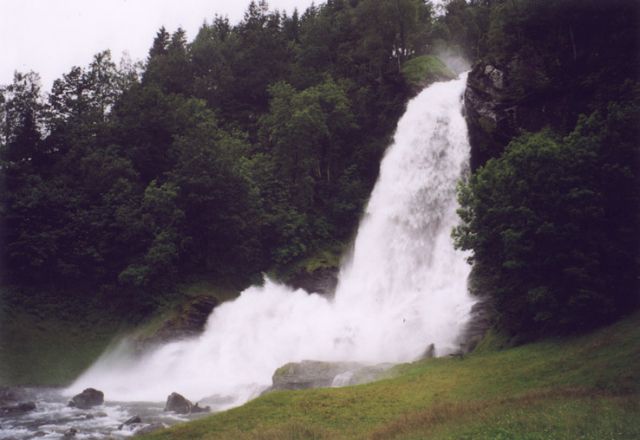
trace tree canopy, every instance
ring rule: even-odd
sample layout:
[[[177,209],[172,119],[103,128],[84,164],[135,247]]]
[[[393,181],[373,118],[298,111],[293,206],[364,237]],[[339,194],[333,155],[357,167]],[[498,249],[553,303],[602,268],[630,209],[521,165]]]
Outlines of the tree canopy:
[[[379,160],[411,90],[400,71],[404,61],[426,52],[435,17],[431,5],[420,0],[333,0],[300,13],[273,12],[264,1],[252,2],[238,25],[216,15],[203,25],[193,41],[188,41],[184,30],[159,28],[144,64],[116,64],[107,50],[96,55],[87,67],[75,66],[54,83],[50,93],[42,94],[37,73],[16,74],[14,82],[0,89],[2,202],[4,281],[19,284],[83,285],[140,289],[147,293],[195,274],[246,280],[264,271],[277,271],[323,247],[350,239],[364,202],[376,178]]]
[[[637,275],[640,264],[638,229],[640,222],[640,149],[638,145],[640,109],[637,96],[630,102],[613,104],[588,116],[582,116],[573,132],[562,139],[549,130],[520,136],[511,142],[502,156],[488,161],[459,190],[461,225],[453,233],[459,248],[473,250],[476,275],[494,300],[500,325],[511,332],[529,337],[590,328],[635,308],[639,304]]]

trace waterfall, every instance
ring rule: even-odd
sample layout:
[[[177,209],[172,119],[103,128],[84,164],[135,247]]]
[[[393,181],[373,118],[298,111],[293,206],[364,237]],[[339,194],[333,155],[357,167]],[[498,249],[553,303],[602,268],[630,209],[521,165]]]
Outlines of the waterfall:
[[[469,147],[466,126],[462,112],[466,74],[459,79],[431,85],[411,101],[398,125],[393,142],[382,161],[379,179],[371,195],[350,256],[344,260],[334,300],[266,280],[264,285],[247,288],[236,300],[222,304],[212,312],[203,335],[195,339],[167,344],[141,358],[126,358],[117,350],[107,353],[71,386],[69,394],[90,386],[103,390],[108,399],[124,401],[162,401],[175,390],[194,400],[212,396],[232,396],[239,405],[269,385],[274,370],[286,363],[305,360],[350,361],[369,363],[412,361],[420,357],[431,343],[439,355],[454,351],[473,302],[467,291],[468,267],[465,254],[453,249],[450,233],[457,220],[456,185],[468,166]]]

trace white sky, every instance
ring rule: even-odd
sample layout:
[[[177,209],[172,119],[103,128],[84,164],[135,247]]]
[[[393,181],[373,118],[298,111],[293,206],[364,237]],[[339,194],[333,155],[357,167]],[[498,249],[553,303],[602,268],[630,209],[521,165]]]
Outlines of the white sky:
[[[158,29],[163,25],[171,32],[182,26],[187,32],[189,42],[193,39],[205,19],[210,22],[215,13],[228,16],[232,23],[236,23],[243,17],[250,0],[0,0],[0,84],[11,83],[14,70],[25,72],[32,69],[41,75],[43,91],[49,91],[53,81],[69,71],[72,66],[87,66],[94,54],[106,49],[111,49],[113,61],[119,62],[123,51],[128,52],[132,60],[144,60]],[[267,0],[271,9],[284,9],[290,14],[296,6],[301,13],[313,0]]]

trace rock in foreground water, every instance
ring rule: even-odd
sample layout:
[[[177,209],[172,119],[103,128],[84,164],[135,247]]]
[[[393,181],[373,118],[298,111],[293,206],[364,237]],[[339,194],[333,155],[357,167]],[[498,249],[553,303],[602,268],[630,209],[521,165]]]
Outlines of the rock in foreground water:
[[[168,396],[164,411],[171,411],[180,414],[192,414],[206,412],[210,411],[210,407],[199,407],[197,403],[195,405],[190,401],[183,396],[179,394],[174,392]]]
[[[192,403],[183,396],[179,394],[174,392],[169,395],[165,406],[164,411],[170,411],[175,412],[179,414],[187,414],[191,411]]]
[[[25,402],[12,405],[4,406],[0,407],[0,415],[19,415],[35,410],[36,406],[34,402]]]
[[[65,439],[70,439],[75,437],[78,431],[74,428],[71,428],[66,431],[65,432],[62,438]]]
[[[124,423],[119,425],[118,430],[122,430],[124,426],[135,425],[133,424],[138,424],[142,423],[142,421],[140,417],[136,415],[137,416],[134,416],[125,421]]]
[[[103,392],[92,388],[87,388],[81,393],[74,396],[69,403],[68,406],[77,408],[82,409],[88,409],[95,406],[102,405],[104,402],[104,396]]]

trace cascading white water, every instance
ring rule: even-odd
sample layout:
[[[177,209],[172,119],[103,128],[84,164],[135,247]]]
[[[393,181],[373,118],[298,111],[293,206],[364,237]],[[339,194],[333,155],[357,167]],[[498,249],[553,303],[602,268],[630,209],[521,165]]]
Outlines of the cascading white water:
[[[440,355],[456,348],[457,339],[467,319],[473,301],[468,295],[466,282],[469,271],[464,254],[453,249],[450,233],[456,222],[456,184],[467,166],[469,149],[466,126],[462,113],[462,96],[466,81],[466,74],[458,80],[432,85],[411,101],[397,128],[393,145],[389,148],[381,165],[380,177],[371,196],[354,245],[353,254],[342,267],[334,301],[300,290],[296,291],[268,280],[260,287],[250,287],[237,299],[217,307],[210,317],[204,334],[196,339],[168,344],[142,358],[126,359],[118,350],[106,354],[74,383],[69,394],[90,386],[103,390],[108,399],[124,401],[163,401],[170,392],[176,391],[196,400],[211,396],[233,396],[237,405],[271,384],[273,371],[286,363],[308,359],[328,361],[354,361],[368,363],[412,361],[421,356],[432,342]]]

